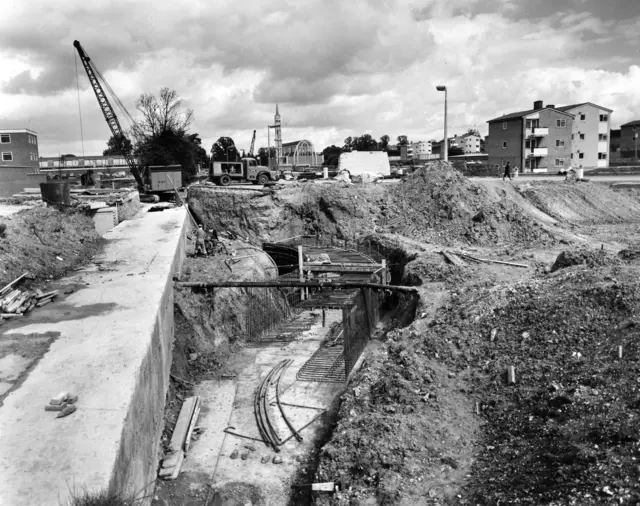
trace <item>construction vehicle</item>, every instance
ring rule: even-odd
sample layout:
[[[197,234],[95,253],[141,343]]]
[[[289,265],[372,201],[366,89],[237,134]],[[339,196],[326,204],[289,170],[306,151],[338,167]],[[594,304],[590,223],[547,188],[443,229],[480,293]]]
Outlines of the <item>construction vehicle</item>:
[[[114,138],[121,140],[120,151],[127,163],[130,171],[136,181],[142,200],[160,201],[158,193],[177,191],[182,185],[182,169],[181,165],[155,166],[146,171],[138,166],[126,140],[127,140],[114,109],[106,95],[104,88],[108,90],[114,101],[134,125],[135,122],[115,93],[95,66],[79,41],[75,40],[72,44],[76,49],[105,118]]]
[[[246,157],[236,162],[212,162],[210,168],[210,178],[216,185],[227,186],[234,182],[249,182],[262,185],[266,184],[270,181],[277,181],[280,177],[279,172],[275,170],[271,170],[267,167],[259,165],[255,158]]]

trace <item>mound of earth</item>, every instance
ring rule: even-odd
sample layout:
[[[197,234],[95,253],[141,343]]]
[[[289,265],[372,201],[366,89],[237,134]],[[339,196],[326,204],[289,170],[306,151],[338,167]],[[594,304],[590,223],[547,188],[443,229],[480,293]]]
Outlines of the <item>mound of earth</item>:
[[[390,217],[403,217],[410,230],[408,236],[419,241],[449,244],[460,242],[481,245],[492,245],[503,243],[527,245],[537,243],[543,244],[553,242],[552,235],[509,199],[496,201],[488,195],[487,190],[482,186],[470,181],[448,163],[442,162],[433,162],[415,172],[390,190],[391,210]]]
[[[540,181],[527,184],[520,187],[520,191],[523,196],[538,208],[559,221],[577,224],[610,224],[636,220],[640,210],[640,204],[630,196],[618,192],[603,184],[582,182],[574,184],[560,182]]]
[[[3,237],[0,237],[0,285],[5,285],[27,271],[39,278],[54,278],[62,276],[71,268],[84,261],[95,253],[99,245],[100,237],[96,231],[92,219],[83,213],[72,211],[65,212],[45,207],[34,207],[11,215],[0,220],[6,227]]]
[[[559,254],[551,269],[551,273],[570,266],[585,264],[591,267],[597,266],[601,266],[609,264],[620,263],[619,259],[608,254],[603,250],[593,250],[586,248],[582,248],[578,249],[564,251]]]

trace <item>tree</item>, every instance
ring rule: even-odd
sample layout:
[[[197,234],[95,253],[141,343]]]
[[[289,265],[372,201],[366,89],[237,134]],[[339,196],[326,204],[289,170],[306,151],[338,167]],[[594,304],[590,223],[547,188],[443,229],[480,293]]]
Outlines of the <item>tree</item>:
[[[406,135],[401,135],[397,137],[397,140],[398,146],[403,146],[408,144],[408,139]]]
[[[388,147],[390,140],[390,139],[389,135],[384,134],[386,135],[381,136],[380,139],[380,150],[385,151],[385,153],[388,149]]]
[[[465,133],[468,135],[474,135],[478,137],[482,137],[481,136],[478,130],[474,128],[469,128],[467,132]]]
[[[139,157],[141,166],[179,164],[187,174],[196,174],[196,160],[201,159],[200,147],[197,142],[198,134],[188,135],[188,129],[194,119],[193,110],[182,108],[182,103],[176,91],[166,87],[161,89],[158,98],[151,94],[142,94],[136,103],[136,107],[142,116],[141,120],[134,122],[132,133],[136,143],[134,154]]]
[[[453,147],[449,147],[448,152],[448,156],[455,156],[462,155],[464,154],[464,150],[462,148],[455,146],[451,146]]]
[[[338,166],[340,154],[342,153],[342,149],[339,147],[334,145],[330,145],[332,146],[325,147],[323,151],[323,166]]]
[[[270,158],[273,159],[276,157],[276,151],[275,147],[268,148],[266,147],[262,147],[258,149],[257,156],[260,165],[268,167]]]
[[[211,156],[213,161],[237,161],[240,157],[239,153],[232,138],[228,137],[221,137],[212,145]]]
[[[152,137],[163,133],[169,131],[183,135],[186,134],[194,118],[193,110],[190,109],[182,110],[182,101],[175,90],[165,87],[160,90],[158,100],[153,94],[142,94],[136,103],[136,108],[142,115],[143,119],[139,121],[135,122],[133,132],[136,139]]]
[[[202,141],[198,133],[190,134],[187,137],[188,140],[195,145],[195,163],[204,168],[209,166],[210,161],[210,157],[206,151],[202,146]]]
[[[375,139],[374,140],[370,134],[364,134],[363,136],[357,137],[353,139],[353,149],[360,151],[371,151],[378,150],[378,145]]]
[[[107,148],[103,152],[103,156],[112,155],[122,155],[124,151],[123,148],[126,148],[131,154],[133,151],[133,146],[130,140],[124,135],[117,134],[119,135],[112,135],[107,142]]]
[[[344,140],[344,145],[342,149],[343,152],[349,152],[353,150],[354,148],[354,139],[350,136]]]

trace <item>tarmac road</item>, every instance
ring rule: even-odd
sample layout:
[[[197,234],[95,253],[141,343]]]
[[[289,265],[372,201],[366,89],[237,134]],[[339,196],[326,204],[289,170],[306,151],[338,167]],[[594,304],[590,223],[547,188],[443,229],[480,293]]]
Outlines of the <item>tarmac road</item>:
[[[590,176],[587,171],[584,177],[592,182],[605,183],[623,182],[640,183],[640,174],[622,175]],[[512,180],[514,184],[520,184],[525,182],[538,181],[556,181],[560,182],[564,181],[565,176],[559,176],[549,174],[551,175],[521,175]],[[471,177],[470,179],[475,181],[488,180],[501,180],[501,177]]]

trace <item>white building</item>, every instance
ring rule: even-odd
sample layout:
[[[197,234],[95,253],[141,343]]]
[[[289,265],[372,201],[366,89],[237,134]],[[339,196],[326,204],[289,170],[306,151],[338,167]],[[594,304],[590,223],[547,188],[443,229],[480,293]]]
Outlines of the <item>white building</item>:
[[[481,137],[473,134],[468,134],[462,135],[461,141],[459,145],[463,150],[465,154],[472,154],[481,152]]]
[[[432,155],[432,145],[431,141],[419,141],[417,142],[413,142],[410,144],[412,149],[411,155],[414,160],[429,159],[430,155]]]

